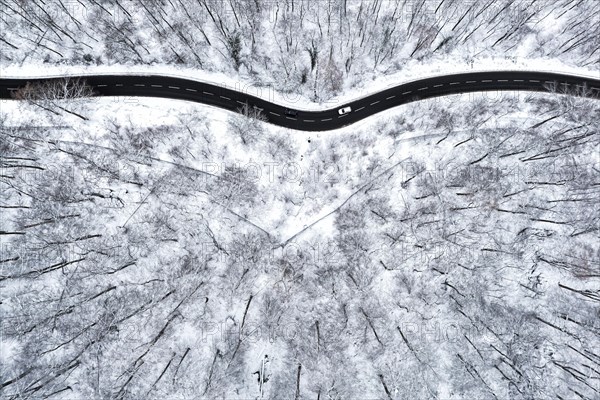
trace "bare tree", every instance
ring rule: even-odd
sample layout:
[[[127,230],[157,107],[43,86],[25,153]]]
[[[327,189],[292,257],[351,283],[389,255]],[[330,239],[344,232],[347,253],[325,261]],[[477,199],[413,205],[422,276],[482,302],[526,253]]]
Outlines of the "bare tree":
[[[229,118],[229,126],[233,134],[240,137],[242,141],[246,146],[257,142],[260,137],[264,135],[264,128],[263,124],[266,120],[266,117],[259,108],[251,107],[247,104],[245,104],[237,111],[242,115],[234,115]]]
[[[27,101],[53,113],[58,114],[55,109],[59,109],[85,120],[87,118],[58,104],[67,101],[72,103],[76,101],[94,96],[94,90],[83,78],[71,78],[67,77],[59,79],[51,79],[39,81],[29,82],[23,87],[13,92],[13,98]]]

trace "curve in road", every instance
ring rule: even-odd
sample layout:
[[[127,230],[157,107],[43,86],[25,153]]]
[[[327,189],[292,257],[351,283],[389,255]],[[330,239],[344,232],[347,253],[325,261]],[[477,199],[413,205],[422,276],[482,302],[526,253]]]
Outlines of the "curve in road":
[[[280,126],[303,131],[324,131],[336,129],[352,124],[367,117],[397,106],[420,100],[441,96],[464,93],[490,91],[530,91],[572,94],[578,96],[600,99],[600,80],[581,76],[544,72],[499,71],[495,72],[477,72],[446,75],[423,79],[403,84],[342,104],[337,107],[320,111],[294,110],[292,114],[286,113],[287,107],[270,102],[258,97],[228,88],[203,82],[188,79],[156,75],[113,75],[67,76],[72,79],[80,78],[94,88],[94,96],[125,96],[154,97],[192,101],[217,107],[236,112],[242,112],[242,107],[246,104],[259,110],[267,122]],[[14,92],[28,83],[64,78],[0,78],[0,99],[14,99]],[[338,114],[338,109],[350,106],[352,111],[343,115]]]

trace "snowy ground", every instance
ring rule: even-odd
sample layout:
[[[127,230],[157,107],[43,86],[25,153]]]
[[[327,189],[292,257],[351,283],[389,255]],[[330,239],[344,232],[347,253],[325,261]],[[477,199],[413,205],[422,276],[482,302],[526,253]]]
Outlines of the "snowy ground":
[[[552,393],[593,392],[556,365],[584,369],[598,339],[593,304],[581,303],[573,289],[592,294],[598,278],[597,209],[595,182],[598,162],[598,107],[590,100],[519,92],[458,95],[410,104],[331,133],[299,133],[259,123],[259,139],[245,144],[231,129],[232,119],[243,117],[197,104],[159,99],[104,98],[66,104],[89,120],[63,113],[58,116],[25,103],[2,102],[4,206],[22,205],[29,209],[3,209],[3,231],[26,231],[17,241],[4,241],[5,259],[12,259],[16,243],[22,262],[3,262],[2,313],[15,323],[6,328],[2,348],[5,371],[20,370],[38,353],[36,375],[83,353],[73,373],[48,382],[47,391],[59,391],[69,384],[75,398],[117,395],[162,398],[212,397],[279,398],[293,394],[300,364],[302,393],[330,392],[342,398],[382,398],[382,378],[393,398],[428,398],[432,392],[445,399],[484,398],[492,392],[499,398],[513,398],[519,392],[543,399]],[[71,305],[73,312],[58,316],[60,330],[51,326],[42,318]],[[55,272],[39,272],[48,262],[78,261]],[[28,391],[28,378],[10,390]],[[577,352],[569,348],[574,333],[578,338]],[[508,384],[495,367],[501,368],[514,383]],[[30,164],[45,168],[41,173],[30,173]],[[469,378],[474,369],[486,383]],[[77,334],[84,339],[60,345]],[[115,316],[110,324],[101,309]],[[98,383],[88,368],[102,375]],[[45,312],[33,311],[43,303]]]
[[[449,96],[405,105],[333,132],[307,133],[278,128],[207,106],[180,101],[145,98],[99,98],[35,104],[11,101],[0,102],[0,395],[4,399],[261,399],[386,400],[596,399],[600,392],[600,290],[600,108],[597,101],[553,94],[493,92]],[[560,72],[600,78],[598,22],[600,2],[592,1],[341,1],[121,1],[112,3],[83,0],[76,2],[2,2],[0,77],[136,73],[165,74],[227,85],[300,110],[333,107],[393,85],[440,74],[490,70],[532,70]]]

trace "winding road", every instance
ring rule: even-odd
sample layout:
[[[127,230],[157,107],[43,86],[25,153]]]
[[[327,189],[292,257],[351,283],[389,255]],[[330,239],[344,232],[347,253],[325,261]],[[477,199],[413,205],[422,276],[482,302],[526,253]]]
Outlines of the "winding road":
[[[260,110],[267,122],[280,126],[303,131],[324,131],[336,129],[349,125],[370,116],[407,103],[440,96],[464,93],[490,91],[527,91],[569,93],[600,100],[600,79],[564,74],[544,72],[509,71],[497,71],[495,72],[477,72],[438,76],[405,83],[322,111],[295,110],[297,115],[286,114],[287,107],[273,103],[258,97],[226,87],[188,79],[156,75],[113,75],[69,76],[71,78],[81,78],[94,88],[95,96],[119,96],[152,97],[185,100],[209,105],[236,112],[241,112],[242,107],[247,104]],[[61,78],[0,78],[0,99],[13,99],[13,92],[28,83]],[[351,106],[352,111],[344,115],[338,113],[339,108]]]

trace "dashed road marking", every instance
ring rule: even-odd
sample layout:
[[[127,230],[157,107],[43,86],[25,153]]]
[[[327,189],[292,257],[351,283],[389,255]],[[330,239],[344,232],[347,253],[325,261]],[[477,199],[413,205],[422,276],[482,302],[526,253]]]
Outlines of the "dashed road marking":
[[[349,114],[342,114],[344,115],[339,115],[338,118],[341,118],[346,116]]]
[[[273,115],[280,116],[280,114],[273,112],[270,111],[269,113]]]
[[[547,84],[558,84],[567,86],[586,87],[580,85],[570,84],[566,82],[561,82],[546,80],[548,81],[543,81],[532,79],[528,80],[520,79],[514,79],[510,80],[504,79],[498,79],[497,82],[523,82],[527,81],[533,83],[539,83],[544,82]],[[143,87],[150,86],[156,88],[162,88],[164,85],[156,84],[149,85],[137,83],[132,86],[139,87]],[[110,86],[106,84],[97,84],[96,87],[100,88]],[[193,92],[198,92],[198,90],[190,88],[185,88],[186,91]],[[168,88],[178,90],[182,87],[176,86],[168,86]],[[600,88],[596,87],[591,87],[588,89],[598,92]],[[386,100],[390,100],[396,97],[396,95],[386,96]],[[443,87],[445,84],[437,84],[432,86],[435,88]],[[369,104],[373,106],[381,102],[382,101],[378,100]],[[429,89],[429,87],[423,87],[416,90],[423,91]],[[407,95],[412,93],[414,91],[407,91],[402,93],[402,95]],[[490,83],[494,80],[481,80],[482,83]],[[462,82],[450,82],[449,85],[458,85]],[[331,118],[319,119],[324,122],[333,120]],[[312,119],[303,119],[304,122],[316,122]],[[221,98],[227,100],[232,100],[231,98],[224,96],[218,96]],[[113,86],[122,87],[125,85],[121,83],[117,83]],[[214,93],[203,91],[204,94],[214,96]],[[356,112],[363,110],[366,107],[361,107],[354,110]],[[244,106],[247,103],[237,100],[236,102]],[[477,83],[479,81],[474,81],[466,81],[467,84]],[[281,116],[280,114],[273,112],[268,112],[271,114],[277,116]],[[297,118],[286,117],[286,119],[296,121]],[[7,88],[10,90],[17,90],[20,88]],[[253,107],[262,111],[264,109],[254,106]],[[337,117],[342,118],[348,114],[340,115]]]

